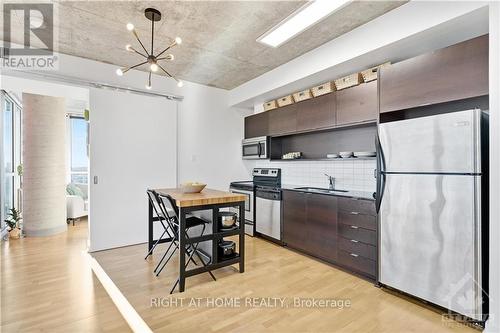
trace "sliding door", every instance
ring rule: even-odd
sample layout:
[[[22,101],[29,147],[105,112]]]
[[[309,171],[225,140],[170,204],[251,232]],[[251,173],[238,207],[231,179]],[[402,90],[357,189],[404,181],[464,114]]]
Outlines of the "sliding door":
[[[147,241],[147,223],[148,205],[146,193],[147,188],[176,187],[176,162],[177,131],[176,102],[170,101],[162,97],[156,97],[99,89],[91,89],[90,96],[90,250],[94,251],[140,243]]]

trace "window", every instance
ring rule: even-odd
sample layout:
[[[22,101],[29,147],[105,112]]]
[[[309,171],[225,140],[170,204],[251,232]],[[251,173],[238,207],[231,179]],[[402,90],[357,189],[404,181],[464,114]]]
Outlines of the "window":
[[[87,143],[87,123],[83,117],[70,116],[70,131],[71,135],[70,152],[70,168],[71,182],[73,183],[88,184],[88,166]]]
[[[4,212],[6,212],[13,207],[14,201],[14,152],[14,130],[13,121],[14,119],[13,102],[5,97],[4,101],[3,124],[3,141],[4,181],[3,206]]]
[[[18,190],[20,187],[20,178],[17,174],[17,166],[22,163],[21,148],[22,139],[21,134],[21,108],[10,95],[3,91],[1,93],[2,115],[2,121],[0,122],[2,126],[2,146],[0,150],[2,155],[1,164],[2,190],[0,194],[2,215],[0,219],[1,228],[5,227],[3,223],[9,210],[15,207],[21,210],[21,204],[18,197]]]

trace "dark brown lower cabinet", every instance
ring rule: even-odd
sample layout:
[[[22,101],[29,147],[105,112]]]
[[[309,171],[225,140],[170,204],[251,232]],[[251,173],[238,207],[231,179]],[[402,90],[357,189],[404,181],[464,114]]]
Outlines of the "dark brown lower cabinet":
[[[335,260],[337,248],[336,239],[337,230],[336,211],[336,197],[330,196],[323,196],[300,192],[288,191],[283,191],[283,234],[284,242],[290,247],[301,250],[307,253],[329,261]]]
[[[283,209],[282,213],[283,223],[283,238],[286,243],[292,247],[306,252],[309,250],[308,241],[306,222],[306,202],[304,193],[291,191],[283,191],[282,199]]]
[[[368,200],[284,190],[283,195],[283,239],[286,245],[342,267],[372,279],[376,279],[377,255],[377,229],[375,208],[373,200]]]
[[[367,244],[355,239],[351,239],[340,236],[338,239],[339,249],[349,253],[355,254],[375,261],[377,259],[377,255],[376,246]]]
[[[337,198],[333,196],[321,195],[317,195],[308,193],[306,196],[306,224],[308,237],[309,249],[310,253],[329,261],[335,261],[337,258]]]
[[[358,273],[365,275],[369,277],[375,278],[376,274],[376,261],[367,258],[355,253],[340,250],[339,255],[338,264],[343,265],[341,266],[347,267]]]

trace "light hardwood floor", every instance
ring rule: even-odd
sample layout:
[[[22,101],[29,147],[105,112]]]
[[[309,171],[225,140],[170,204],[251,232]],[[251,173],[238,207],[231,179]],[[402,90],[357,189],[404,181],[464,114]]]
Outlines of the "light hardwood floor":
[[[27,238],[2,242],[1,251],[1,303],[0,332],[130,332],[129,327],[116,308],[100,283],[92,272],[86,254],[87,222],[83,220],[74,226],[68,226],[68,232],[49,237]]]
[[[257,238],[246,237],[246,272],[240,275],[234,267],[223,268],[213,272],[218,279],[215,283],[208,274],[187,278],[185,293],[169,295],[171,284],[176,278],[176,261],[172,261],[157,279],[152,272],[165,248],[163,243],[152,259],[144,260],[147,245],[138,245],[95,253],[94,256],[140,315],[155,332],[290,332],[479,332],[454,321],[443,320],[440,314],[375,287],[371,283],[321,262]],[[245,306],[216,308],[207,303],[205,298],[232,298],[245,302],[245,297],[281,297],[292,303],[294,297],[325,299],[338,299],[351,300],[350,308],[336,309],[294,307],[258,308]],[[151,299],[164,297],[164,307],[151,307]],[[189,298],[203,298],[200,307],[188,306]],[[179,304],[183,298],[184,306],[168,306],[168,301],[176,300]]]

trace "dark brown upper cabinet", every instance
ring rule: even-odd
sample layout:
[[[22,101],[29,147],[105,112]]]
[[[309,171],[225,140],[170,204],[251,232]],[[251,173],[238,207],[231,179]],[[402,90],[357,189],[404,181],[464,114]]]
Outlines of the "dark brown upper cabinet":
[[[313,98],[297,103],[297,131],[302,132],[331,127],[335,125],[335,93],[331,93]]]
[[[381,68],[379,74],[380,96],[380,112],[382,113],[418,107],[428,105],[459,100],[488,94],[488,35],[485,35],[463,42],[426,54],[397,63],[391,66]]]
[[[244,133],[245,138],[250,138],[263,136],[267,136],[268,134],[269,112],[262,112],[260,113],[245,117],[244,124],[245,128]]]
[[[371,121],[376,121],[378,117],[378,100],[377,81],[370,82],[346,89],[341,90],[336,92],[336,125],[343,125]]]
[[[298,104],[291,104],[274,110],[268,111],[269,115],[269,135],[274,136],[288,134],[293,134],[297,129],[297,108]]]

